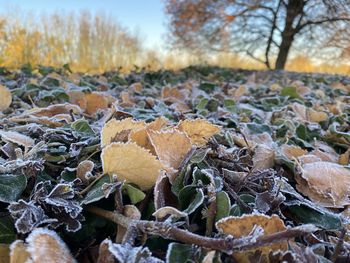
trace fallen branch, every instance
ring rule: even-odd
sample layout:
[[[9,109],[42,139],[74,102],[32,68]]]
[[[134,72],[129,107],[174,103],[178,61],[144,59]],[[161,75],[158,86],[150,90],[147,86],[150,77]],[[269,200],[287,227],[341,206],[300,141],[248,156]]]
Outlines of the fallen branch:
[[[88,206],[86,210],[111,221],[126,228],[127,229],[136,227],[139,230],[147,234],[160,236],[166,239],[170,239],[182,242],[188,244],[192,244],[210,249],[217,250],[230,254],[236,251],[242,251],[272,244],[315,232],[318,228],[313,225],[305,225],[298,227],[290,228],[283,231],[268,235],[260,236],[247,236],[240,238],[234,238],[231,236],[220,238],[212,238],[199,235],[176,227],[171,224],[164,222],[160,222],[141,220],[133,220],[119,213],[106,210],[92,206]]]

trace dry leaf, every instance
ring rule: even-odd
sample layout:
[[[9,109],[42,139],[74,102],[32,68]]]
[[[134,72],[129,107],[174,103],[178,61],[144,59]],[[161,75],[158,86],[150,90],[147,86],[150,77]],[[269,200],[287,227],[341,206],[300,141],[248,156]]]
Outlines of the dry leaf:
[[[171,129],[173,130],[163,131],[159,132],[150,130],[148,133],[151,142],[159,159],[165,166],[173,168],[177,170],[181,164],[185,157],[192,147],[190,140],[186,134],[177,130]]]
[[[279,232],[285,230],[286,228],[283,221],[276,215],[269,216],[257,214],[247,214],[240,217],[230,217],[224,218],[217,222],[216,225],[217,229],[224,234],[231,235],[235,238],[240,238],[244,236],[248,236],[256,226],[262,227],[264,231],[262,235],[267,235]],[[239,262],[245,262],[249,263],[249,255],[251,255],[259,249],[262,253],[262,257],[264,257],[268,262],[267,258],[270,251],[281,250],[283,251],[288,249],[288,245],[287,240],[283,242],[274,244],[256,249],[249,250],[244,252],[238,252],[233,254],[234,258]]]
[[[21,134],[17,132],[11,131],[4,131],[0,130],[0,135],[2,139],[3,140],[5,141],[14,143],[28,148],[33,146],[35,142],[33,139],[25,135]]]
[[[125,180],[128,182],[138,185],[143,191],[153,187],[158,177],[163,166],[159,160],[153,155],[150,152],[134,143],[113,143],[103,148],[101,156],[103,169],[104,173],[115,174],[117,175],[119,181]]]
[[[168,124],[168,120],[166,118],[162,117],[157,117],[153,122],[149,123],[146,127],[131,131],[129,135],[129,139],[134,142],[138,145],[144,148],[149,150],[152,154],[156,155],[155,149],[154,148],[151,143],[147,132],[148,130],[159,131],[165,126]]]
[[[10,249],[8,244],[0,244],[0,263],[9,263],[10,261]]]
[[[30,253],[33,263],[49,262],[52,263],[71,263],[76,262],[70,253],[70,252],[66,245],[56,233],[56,232],[46,229],[41,228],[37,228],[30,234],[26,240],[28,244],[28,252]]]
[[[305,164],[301,167],[300,172],[296,174],[297,188],[300,192],[309,197],[313,201],[321,206],[328,207],[340,208],[350,204],[349,194],[350,196],[350,170],[338,164],[329,162],[314,162]]]
[[[84,92],[80,91],[70,91],[66,93],[68,94],[70,103],[77,105],[83,110],[85,111],[87,107],[87,100],[85,96],[86,94]]]
[[[11,105],[12,101],[12,95],[9,89],[6,87],[2,85],[0,85],[0,111],[3,111],[7,109]]]
[[[114,138],[121,132],[127,130],[130,132],[134,130],[137,130],[146,126],[145,122],[141,121],[135,121],[130,118],[129,118],[124,119],[119,121],[115,119],[112,119],[106,123],[102,129],[101,134],[101,146],[103,147],[109,144],[114,141]]]
[[[305,150],[298,146],[293,145],[289,145],[285,144],[280,147],[282,154],[286,156],[288,159],[292,160],[295,158],[297,158],[304,155],[308,153],[307,150]]]
[[[181,131],[185,132],[191,140],[192,143],[196,145],[201,146],[205,145],[209,139],[211,137],[215,134],[219,133],[222,127],[212,124],[206,120],[202,119],[196,119],[194,120],[185,120],[180,122],[177,127]]]
[[[350,151],[350,147],[345,153],[340,155],[339,158],[338,163],[341,165],[348,165],[349,163]]]
[[[62,114],[70,114],[71,112],[75,114],[81,114],[82,112],[81,108],[78,106],[73,104],[67,103],[63,103],[65,104],[59,104],[51,105],[47,107],[43,108],[34,108],[30,110],[25,112],[23,115],[25,116],[29,115],[41,117],[45,116],[48,117],[53,117]]]
[[[265,169],[272,168],[274,164],[275,155],[275,151],[271,148],[263,144],[259,144],[254,150],[253,163],[253,170],[261,170]]]
[[[85,161],[80,162],[77,168],[76,175],[76,177],[82,180],[82,182],[87,183],[88,183],[90,177],[91,179],[92,175],[92,172],[94,167],[94,163],[92,161],[88,160],[83,160]]]
[[[10,253],[10,263],[23,263],[27,262],[28,259],[30,259],[30,255],[27,250],[27,245],[21,240],[17,240],[13,242],[10,247],[11,252]]]
[[[86,112],[91,115],[95,114],[98,110],[108,108],[108,98],[104,94],[96,92],[91,92],[93,93],[85,94],[86,102]]]

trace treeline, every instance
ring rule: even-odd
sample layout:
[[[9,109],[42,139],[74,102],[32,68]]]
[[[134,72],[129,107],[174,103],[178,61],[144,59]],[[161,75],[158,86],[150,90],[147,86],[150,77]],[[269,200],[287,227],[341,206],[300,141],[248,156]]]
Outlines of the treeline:
[[[85,11],[80,13],[55,13],[38,16],[30,14],[3,15],[0,20],[0,66],[15,69],[25,64],[60,67],[68,62],[73,71],[90,72],[99,72],[111,70],[129,71],[136,67],[146,67],[152,70],[163,68],[170,69],[177,69],[196,64],[206,64],[237,68],[264,68],[259,64],[247,57],[231,53],[201,54],[197,53],[193,54],[180,50],[176,51],[158,50],[146,48],[143,37],[138,32],[134,32],[116,22],[113,18],[102,13],[93,14]],[[340,73],[350,74],[349,67],[345,65],[323,64],[316,64],[305,56],[297,56],[288,63],[286,69],[300,71],[318,71]]]

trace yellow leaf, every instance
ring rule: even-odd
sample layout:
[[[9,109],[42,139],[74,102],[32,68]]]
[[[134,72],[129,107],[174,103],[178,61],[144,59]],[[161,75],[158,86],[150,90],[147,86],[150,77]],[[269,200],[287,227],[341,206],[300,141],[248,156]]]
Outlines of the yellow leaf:
[[[17,240],[13,242],[10,247],[11,252],[10,253],[10,263],[23,263],[27,262],[28,259],[30,259],[30,255],[27,250],[27,245],[21,240]]]
[[[180,122],[177,127],[181,131],[185,132],[191,140],[192,143],[199,146],[202,146],[206,144],[210,137],[220,132],[221,128],[222,127],[212,124],[206,120],[202,119],[196,119],[194,120],[185,120]]]
[[[6,87],[2,85],[0,85],[0,111],[4,111],[5,110],[11,105],[12,101],[12,95],[9,89]]]
[[[263,235],[267,235],[279,232],[285,230],[286,228],[283,221],[276,215],[269,216],[256,214],[249,214],[239,217],[230,217],[224,218],[217,222],[216,225],[217,229],[224,234],[231,235],[235,238],[240,238],[244,236],[248,236],[256,226],[262,227],[264,231]],[[268,255],[271,250],[280,250],[284,251],[288,249],[288,245],[287,240],[283,242],[274,244],[268,246],[264,246],[259,248],[241,252],[234,253],[233,255],[237,262],[249,263],[249,256],[253,254],[259,249],[262,253],[262,258],[263,256],[268,263]]]
[[[109,144],[114,141],[114,139],[120,132],[129,130],[129,132],[135,130],[145,127],[145,122],[141,121],[135,121],[130,118],[129,118],[124,119],[119,121],[115,119],[112,119],[106,123],[102,129],[101,134],[101,143],[102,147],[103,147]]]
[[[350,196],[350,170],[341,165],[335,163],[321,161],[319,162],[307,163],[300,167],[300,172],[296,174],[297,188],[300,192],[309,197],[313,201],[321,206],[328,207],[340,208],[350,204],[349,194]]]
[[[32,232],[26,240],[28,244],[28,252],[30,253],[33,263],[49,262],[54,263],[71,263],[76,262],[71,255],[69,250],[66,245],[56,233],[56,232],[47,229],[37,228]]]
[[[173,169],[178,169],[185,157],[192,147],[190,140],[186,134],[177,130],[172,129],[167,131],[157,132],[152,130],[148,132],[149,137],[152,144],[159,159],[165,166],[175,168]]]
[[[138,145],[144,148],[149,150],[152,154],[156,155],[154,148],[151,143],[147,132],[148,130],[159,131],[165,126],[169,123],[167,119],[163,117],[158,117],[160,118],[156,118],[153,122],[149,123],[146,127],[140,128],[141,129],[131,131],[129,135],[129,139],[134,142]]]
[[[104,173],[115,174],[117,175],[120,181],[125,180],[128,182],[136,184],[143,190],[151,189],[155,183],[163,166],[159,160],[153,155],[150,152],[134,143],[113,143],[103,148],[101,156],[103,169]]]

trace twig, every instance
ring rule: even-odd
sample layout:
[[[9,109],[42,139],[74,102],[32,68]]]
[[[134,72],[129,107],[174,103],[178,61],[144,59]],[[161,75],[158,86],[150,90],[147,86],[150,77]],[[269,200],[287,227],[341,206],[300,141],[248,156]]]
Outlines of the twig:
[[[268,235],[256,237],[252,236],[244,237],[235,239],[229,235],[224,238],[212,238],[199,235],[176,227],[169,223],[141,220],[134,220],[124,216],[121,214],[92,206],[88,206],[86,210],[92,213],[105,218],[128,229],[133,227],[147,234],[159,236],[164,238],[178,241],[187,244],[193,244],[199,246],[224,252],[228,254],[231,254],[236,251],[243,251],[276,243],[314,232],[318,229],[312,225],[304,225],[304,226],[287,229],[283,231]]]
[[[346,229],[344,227],[341,231],[339,239],[334,250],[334,252],[331,257],[331,261],[334,262],[336,262],[338,257],[339,257],[340,254],[343,247],[344,239],[346,233]]]

